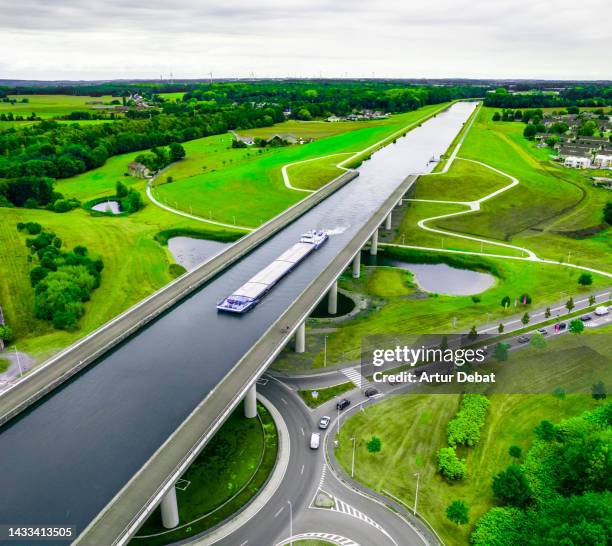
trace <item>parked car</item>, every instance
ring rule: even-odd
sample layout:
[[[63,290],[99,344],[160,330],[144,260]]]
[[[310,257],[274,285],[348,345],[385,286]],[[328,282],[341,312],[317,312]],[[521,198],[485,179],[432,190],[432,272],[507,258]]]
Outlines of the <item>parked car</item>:
[[[376,388],[370,387],[371,388],[367,388],[364,392],[364,395],[369,398],[370,397],[377,395],[379,392]]]
[[[319,423],[319,428],[325,430],[323,429],[327,429],[331,420],[332,419],[328,416],[324,416],[320,418]]]
[[[336,404],[336,408],[339,410],[343,410],[349,406],[351,402],[347,399],[345,398],[341,400]]]
[[[320,434],[318,433],[312,433],[311,435],[310,444],[310,448],[313,449],[318,449],[320,444]]]
[[[519,343],[525,343],[529,342],[530,338],[530,336],[523,334],[524,335],[520,335],[517,339]]]
[[[567,328],[567,323],[563,322],[559,323],[558,322],[555,326],[557,327],[559,331],[564,330]]]
[[[546,335],[548,335],[548,332],[547,328],[543,327],[537,330],[539,333],[545,336]]]
[[[608,314],[609,312],[608,308],[604,306],[599,306],[594,311],[597,316],[603,316]]]
[[[580,317],[580,320],[582,320],[582,322],[587,322],[592,320],[592,316],[590,315],[584,315]]]

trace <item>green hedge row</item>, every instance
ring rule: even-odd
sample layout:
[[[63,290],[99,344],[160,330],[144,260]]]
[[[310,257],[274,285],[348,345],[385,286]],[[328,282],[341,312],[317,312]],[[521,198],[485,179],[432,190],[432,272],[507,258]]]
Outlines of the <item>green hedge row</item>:
[[[459,410],[455,418],[450,421],[447,426],[447,436],[449,445],[454,447],[458,444],[462,444],[466,446],[473,446],[480,440],[480,433],[485,421],[486,415],[490,402],[486,396],[479,394],[466,394],[462,399]]]

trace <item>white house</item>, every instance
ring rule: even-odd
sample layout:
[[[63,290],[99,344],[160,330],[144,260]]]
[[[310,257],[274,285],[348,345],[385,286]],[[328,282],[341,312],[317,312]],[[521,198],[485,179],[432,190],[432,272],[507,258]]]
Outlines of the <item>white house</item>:
[[[571,156],[567,156],[564,162],[564,166],[568,167],[577,168],[581,168],[583,169],[591,167],[591,161],[589,158],[585,157]]]
[[[612,155],[606,155],[600,154],[595,156],[594,165],[598,168],[612,168]]]

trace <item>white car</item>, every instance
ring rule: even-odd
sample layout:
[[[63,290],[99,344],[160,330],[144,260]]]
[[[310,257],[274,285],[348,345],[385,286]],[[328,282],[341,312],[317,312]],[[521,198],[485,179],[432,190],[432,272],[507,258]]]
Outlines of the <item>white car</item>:
[[[607,307],[603,306],[600,306],[596,308],[594,312],[597,316],[603,316],[609,314],[609,311]]]
[[[332,419],[328,416],[324,416],[320,418],[319,423],[319,428],[325,430],[323,429],[327,429],[331,420]]]
[[[318,433],[312,433],[311,435],[310,444],[310,448],[314,450],[314,449],[318,449],[320,444],[320,434]]]

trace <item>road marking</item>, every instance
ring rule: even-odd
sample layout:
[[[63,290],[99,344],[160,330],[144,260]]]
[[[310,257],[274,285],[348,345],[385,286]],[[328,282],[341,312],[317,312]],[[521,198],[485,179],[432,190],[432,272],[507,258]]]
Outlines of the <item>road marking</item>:
[[[374,527],[390,539],[394,544],[398,544],[385,529],[373,519],[337,497],[333,496],[332,497],[334,501],[334,505],[330,510],[356,518]]]
[[[304,469],[305,469],[305,465],[303,464],[301,468],[300,474],[303,475]]]
[[[358,543],[351,539],[336,534],[317,532],[309,532],[305,533],[302,533],[288,537],[277,544],[276,546],[284,546],[294,541],[313,539],[321,539],[332,543],[338,546],[360,546]]]
[[[374,385],[364,377],[357,368],[346,368],[341,370],[344,375],[355,385],[360,389],[365,389]]]
[[[326,475],[327,467],[327,466],[324,462],[318,488],[321,489],[323,487]]]
[[[243,544],[242,542],[240,546],[244,546],[248,544],[248,540],[244,541]]]
[[[278,517],[282,512],[284,510],[284,506],[282,506],[276,513],[274,516],[274,518]]]
[[[302,436],[305,436],[305,432],[303,426],[301,429]]]
[[[280,398],[282,402],[286,405],[287,405],[287,401],[283,398],[282,397]]]

